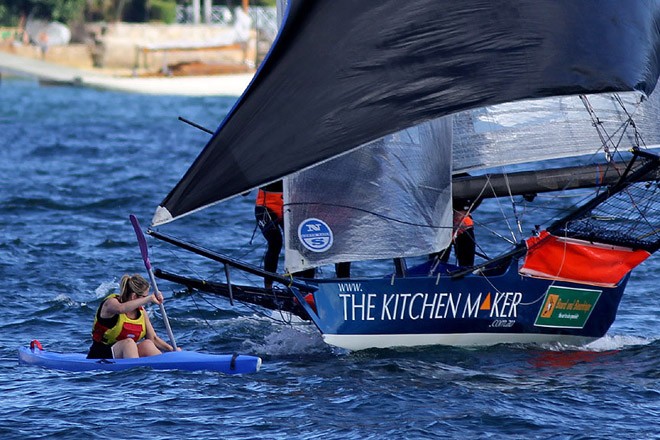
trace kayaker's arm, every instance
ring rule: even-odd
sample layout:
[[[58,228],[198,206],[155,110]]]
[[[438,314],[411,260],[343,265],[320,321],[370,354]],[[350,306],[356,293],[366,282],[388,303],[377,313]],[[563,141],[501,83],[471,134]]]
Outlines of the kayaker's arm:
[[[111,298],[105,301],[101,310],[101,317],[106,319],[119,314],[124,314],[138,309],[152,302],[156,304],[162,304],[162,294],[158,293],[158,297],[155,293],[142,297],[138,296],[137,298],[122,303],[116,298]]]
[[[152,340],[154,344],[159,350],[164,351],[175,351],[175,349],[168,343],[157,335],[150,321],[149,317],[145,315],[146,331],[146,339]],[[182,351],[178,346],[176,351]]]

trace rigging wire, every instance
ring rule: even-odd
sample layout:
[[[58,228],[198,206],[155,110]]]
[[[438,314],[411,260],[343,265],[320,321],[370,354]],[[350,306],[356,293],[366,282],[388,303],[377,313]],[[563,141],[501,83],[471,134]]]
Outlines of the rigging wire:
[[[372,215],[395,223],[404,224],[409,226],[422,227],[433,229],[451,229],[451,226],[442,226],[418,223],[402,220],[387,216],[373,211],[358,207],[340,204],[317,202],[297,202],[293,203],[287,203],[283,206],[322,206],[329,207],[350,209]]]
[[[195,299],[195,294],[194,296],[195,291],[189,288],[187,288],[187,290],[190,294],[191,299],[192,299],[199,316],[203,316],[201,312],[201,310]],[[204,322],[207,326],[210,329],[215,331],[215,330],[211,325],[209,321],[205,318],[202,318]],[[212,305],[210,303],[208,304],[212,306],[210,307],[215,307]],[[216,330],[216,334],[220,334],[217,332]]]
[[[586,95],[581,94],[579,97],[586,109],[592,120],[592,125],[595,127],[601,141],[601,144],[605,153],[607,162],[610,162],[614,159],[610,151],[609,146],[611,139],[609,136],[604,136],[603,133],[607,134],[606,130],[603,125],[600,119],[596,116],[595,111],[588,98]],[[614,149],[616,147],[613,145]]]
[[[498,205],[501,216],[504,220],[508,229],[511,234],[512,240],[508,239],[488,226],[483,220],[476,222],[481,228],[513,245],[518,240],[513,230],[517,229],[519,236],[524,236],[523,227],[524,223],[523,218],[543,210],[545,212],[556,212],[549,221],[554,221],[566,208],[552,208],[550,201],[565,198],[575,199],[570,205],[574,207],[579,206],[594,195],[594,190],[581,194],[573,192],[571,194],[563,193],[556,194],[548,198],[542,205],[526,203],[524,199],[519,201],[513,197],[507,172],[503,172],[513,213],[512,216],[517,225],[515,229],[510,222],[498,198]],[[631,126],[635,131],[636,143],[644,143],[632,118],[631,112],[626,107],[618,94],[613,94],[613,99],[625,115],[622,122],[615,127],[605,128],[603,121],[599,119],[588,97],[584,95],[580,96],[582,102],[591,119],[600,140],[602,146],[590,157],[595,158],[600,152],[605,151],[607,158],[610,162],[615,155],[624,158],[619,146],[626,138],[626,133]],[[620,176],[624,170],[616,167],[607,167],[604,172],[614,171]],[[571,185],[572,178],[563,189]],[[595,191],[597,195],[603,189],[599,188]],[[520,213],[520,206],[524,208]]]
[[[505,183],[507,188],[512,206],[514,218],[518,227],[518,231],[522,239],[523,232],[521,224],[521,220],[517,214],[516,205],[515,201],[513,197],[511,188],[510,183],[508,178],[508,174],[504,174]],[[514,234],[513,240],[517,241]]]
[[[489,223],[479,219],[473,220],[477,226],[478,225],[482,230],[485,230],[494,236],[505,241],[510,244],[515,244],[515,242],[510,240],[491,227],[489,227]],[[472,212],[477,201],[481,199],[481,197],[489,185],[492,190],[492,183],[488,174],[486,177],[486,181],[479,194],[472,203],[469,208],[468,214]],[[477,246],[484,255],[486,253],[477,241]],[[506,215],[503,214],[503,216],[506,221]]]
[[[636,146],[642,146],[646,147],[646,144],[643,139],[641,134],[638,129],[631,114],[629,113],[622,100],[619,94],[615,94],[614,96],[623,111],[625,112],[628,117],[627,121],[632,125],[634,131]],[[642,100],[639,100],[637,109],[641,104]]]
[[[503,205],[499,198],[496,198],[497,205],[509,231],[511,233],[512,239],[510,240],[506,239],[509,243],[514,244],[518,241],[517,240],[513,229],[514,229],[511,225],[508,218],[504,212]],[[492,184],[488,178],[488,182],[490,186],[491,184],[491,188],[494,192],[494,188],[492,188]],[[503,235],[502,238],[504,238]]]
[[[644,142],[643,138],[636,125],[631,115],[623,103],[619,95],[615,93],[615,98],[624,112],[625,112],[628,117],[629,125],[633,127],[635,139],[635,147],[639,148],[641,146],[646,147],[646,143]],[[651,198],[648,198],[648,203],[645,209],[642,210],[636,202],[630,193],[629,189],[626,189],[625,192],[629,197],[632,205],[637,211],[643,221],[644,221],[653,231],[654,227],[651,222],[648,218],[646,214],[649,210],[649,206],[652,202]],[[655,231],[651,233],[652,235]]]
[[[592,121],[592,125],[595,129],[601,142],[601,147],[589,157],[595,158],[601,150],[605,152],[606,159],[609,164],[602,173],[606,173],[611,170],[621,176],[623,170],[613,165],[613,159],[615,155],[624,160],[619,147],[624,138],[629,126],[633,126],[637,134],[637,130],[631,115],[618,94],[612,95],[618,105],[627,116],[613,131],[611,135],[609,134],[603,123],[597,115],[588,97],[584,94],[579,96],[584,106]],[[573,203],[573,206],[579,206],[587,200],[590,196],[585,196]],[[551,198],[572,197],[576,195],[568,195],[557,194]],[[602,189],[601,187],[597,187],[594,193],[599,194]],[[569,180],[564,189],[573,181]],[[615,142],[614,136],[619,135]]]
[[[621,131],[621,135],[614,146],[615,152],[619,152],[619,146],[623,139],[626,131],[629,127],[633,127],[635,143],[634,147],[638,148],[641,146],[647,147],[634,121],[632,116],[621,99],[619,94],[613,94],[614,98],[623,112],[626,114],[627,118],[617,131]],[[580,95],[580,96],[588,111],[597,130],[605,148],[608,148],[603,139],[602,130],[607,133],[605,129],[596,116],[586,96]],[[644,211],[640,208],[635,199],[631,193],[629,188],[622,192],[628,196],[630,204],[644,222],[653,229],[652,223],[647,217]],[[615,171],[621,175],[621,171],[614,167]],[[611,136],[606,138],[611,142]],[[606,151],[607,155],[610,152]],[[642,103],[639,101],[638,105]]]
[[[245,302],[240,302],[241,305],[251,310],[254,314],[273,321],[279,323],[291,326],[293,325],[293,315],[289,314],[280,309],[276,310],[279,312],[281,319],[278,319],[266,313],[256,306]],[[211,307],[217,311],[223,311],[225,310],[212,303],[208,298],[212,293],[205,292],[195,289],[188,289],[191,297],[198,311],[201,316],[201,311],[194,297],[198,296]],[[212,325],[204,318],[205,323],[212,329],[213,329]],[[284,315],[288,314],[288,318]]]

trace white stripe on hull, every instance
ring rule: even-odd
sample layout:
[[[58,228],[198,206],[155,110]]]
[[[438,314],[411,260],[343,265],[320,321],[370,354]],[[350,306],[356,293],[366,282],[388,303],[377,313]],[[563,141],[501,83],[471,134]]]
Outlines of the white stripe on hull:
[[[543,334],[515,334],[470,333],[466,334],[408,334],[394,335],[390,334],[370,335],[347,335],[325,334],[323,336],[325,343],[350,350],[360,350],[371,348],[411,347],[416,346],[436,345],[459,346],[465,347],[486,346],[501,344],[524,344],[561,343],[571,345],[584,345],[600,338],[580,336]]]

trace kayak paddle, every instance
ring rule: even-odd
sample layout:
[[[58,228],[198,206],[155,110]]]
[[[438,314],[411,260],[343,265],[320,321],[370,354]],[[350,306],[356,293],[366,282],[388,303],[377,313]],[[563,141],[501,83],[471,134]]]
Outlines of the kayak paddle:
[[[148,254],[146,239],[136,216],[130,213],[129,218],[135,231],[143,260],[146,268],[148,272],[151,283],[155,291],[158,291],[156,281],[152,269]],[[177,348],[175,340],[163,303],[160,303],[159,306],[172,347],[176,352]]]

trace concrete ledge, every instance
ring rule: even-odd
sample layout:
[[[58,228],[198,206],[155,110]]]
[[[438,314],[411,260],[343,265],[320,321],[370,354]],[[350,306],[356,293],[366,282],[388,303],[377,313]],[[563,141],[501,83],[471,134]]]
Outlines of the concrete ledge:
[[[94,67],[132,72],[136,65],[136,56],[139,51],[141,67],[137,73],[151,74],[164,70],[163,65],[191,62],[208,64],[241,65],[253,68],[256,60],[256,33],[252,30],[247,41],[235,44],[235,31],[232,27],[217,25],[168,25],[157,23],[136,24],[128,23],[92,23],[85,26],[86,42],[71,44],[64,46],[49,46],[44,54],[38,46],[14,41],[12,37],[0,40],[0,50],[23,57],[42,60],[66,66],[86,69]],[[169,48],[169,50],[144,50],[152,47]],[[208,48],[213,42],[217,43],[212,51]],[[11,28],[4,32],[12,36]],[[207,50],[190,50],[195,47]]]

